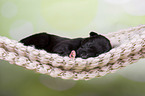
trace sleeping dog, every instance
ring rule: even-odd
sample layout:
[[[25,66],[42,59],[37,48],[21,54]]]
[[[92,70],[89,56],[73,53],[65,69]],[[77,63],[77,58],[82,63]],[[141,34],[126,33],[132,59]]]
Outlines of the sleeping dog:
[[[21,40],[19,41],[22,43],[27,46],[33,46],[37,49],[43,49],[47,51],[48,52],[52,53],[56,53],[62,56],[70,56],[70,58],[72,54],[74,58],[76,53],[76,57],[80,57],[85,59],[86,58],[91,57],[95,57],[102,53],[107,52],[112,48],[109,40],[105,37],[94,32],[90,32],[90,36],[86,38],[76,38],[72,39],[58,36],[50,34],[44,33],[40,33],[32,35]]]

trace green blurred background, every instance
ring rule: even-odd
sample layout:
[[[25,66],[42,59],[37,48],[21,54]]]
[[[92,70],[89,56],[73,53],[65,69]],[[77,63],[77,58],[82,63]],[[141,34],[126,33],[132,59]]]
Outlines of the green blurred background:
[[[76,37],[87,37],[90,31],[95,31],[104,34],[133,26],[136,26],[141,24],[145,24],[145,0],[0,0],[0,35],[5,36],[11,39],[18,40],[23,38],[28,35],[38,32],[47,31],[45,32],[56,34],[61,36],[65,36],[73,38]],[[113,74],[109,74],[105,76],[100,78],[96,78],[88,81],[83,81],[63,80],[59,78],[53,78],[49,76],[36,73],[32,71],[10,64],[6,61],[0,60],[0,96],[145,96],[145,60],[140,60],[140,61],[120,70]]]

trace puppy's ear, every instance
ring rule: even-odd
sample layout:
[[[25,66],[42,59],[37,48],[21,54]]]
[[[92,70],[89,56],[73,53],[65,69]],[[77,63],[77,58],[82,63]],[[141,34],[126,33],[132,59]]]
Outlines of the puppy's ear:
[[[90,37],[94,37],[99,35],[98,34],[94,32],[90,32]]]

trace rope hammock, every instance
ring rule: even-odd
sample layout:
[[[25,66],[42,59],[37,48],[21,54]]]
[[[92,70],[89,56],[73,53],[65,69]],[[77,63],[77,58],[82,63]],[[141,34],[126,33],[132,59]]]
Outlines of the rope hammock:
[[[145,58],[145,25],[141,25],[139,26],[120,31],[107,34],[105,36],[110,40],[113,47],[109,52],[105,53],[102,54],[96,57],[91,57],[87,59],[78,58],[72,59],[67,56],[63,57],[58,55],[58,54],[47,53],[46,51],[42,50],[35,49],[34,47],[30,46],[25,46],[17,41],[8,39],[8,38],[0,36],[0,59],[5,60],[11,63],[11,64],[15,64],[19,66],[25,67],[26,69],[30,69],[36,71],[36,72],[49,75],[53,77],[60,77],[63,79],[84,80],[88,80],[94,78],[103,76],[109,73],[111,73],[115,72],[115,71],[135,62],[142,58]]]

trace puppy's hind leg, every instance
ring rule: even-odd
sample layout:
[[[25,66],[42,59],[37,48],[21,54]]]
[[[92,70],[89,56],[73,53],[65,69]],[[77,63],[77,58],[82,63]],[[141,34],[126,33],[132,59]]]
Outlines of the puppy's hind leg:
[[[43,49],[47,46],[48,46],[50,39],[50,35],[46,33],[37,33],[39,34],[35,34],[25,38],[19,41],[22,43],[27,46],[29,46],[34,45],[35,47],[35,48],[39,49]]]

